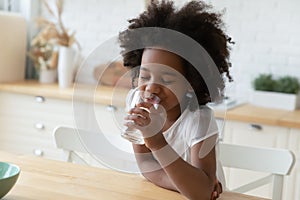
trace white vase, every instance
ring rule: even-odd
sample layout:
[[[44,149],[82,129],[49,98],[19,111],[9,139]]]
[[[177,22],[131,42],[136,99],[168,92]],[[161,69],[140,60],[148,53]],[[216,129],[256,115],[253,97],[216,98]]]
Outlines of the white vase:
[[[39,71],[39,82],[42,83],[55,83],[57,79],[57,70],[55,69],[51,70],[43,70]]]
[[[70,47],[61,46],[59,50],[58,69],[58,79],[59,87],[64,88],[71,87],[73,84],[75,73],[75,69],[77,61],[77,55],[78,57],[76,50]]]

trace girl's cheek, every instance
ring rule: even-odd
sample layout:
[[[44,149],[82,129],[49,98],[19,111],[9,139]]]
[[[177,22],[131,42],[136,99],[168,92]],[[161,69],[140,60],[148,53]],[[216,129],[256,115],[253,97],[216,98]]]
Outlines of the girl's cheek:
[[[173,84],[175,85],[170,85],[166,88],[170,91],[169,92],[174,94],[175,96],[180,97],[184,95],[185,95],[185,94],[187,90],[187,88],[185,88],[183,84]]]

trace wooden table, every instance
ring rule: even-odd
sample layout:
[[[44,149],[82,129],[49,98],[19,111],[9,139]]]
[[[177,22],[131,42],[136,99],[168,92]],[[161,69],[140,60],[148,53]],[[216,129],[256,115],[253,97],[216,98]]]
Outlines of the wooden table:
[[[8,194],[2,200],[54,200],[58,199],[69,200],[151,200],[184,200],[185,198],[178,193],[163,189],[149,182],[139,175],[122,173],[111,170],[79,165],[58,161],[44,159],[27,155],[19,155],[11,154],[6,152],[0,151],[0,161],[4,161],[14,163],[20,166],[21,170],[20,176],[16,184]],[[265,200],[262,198],[254,197],[230,192],[224,192],[221,196],[220,200]]]

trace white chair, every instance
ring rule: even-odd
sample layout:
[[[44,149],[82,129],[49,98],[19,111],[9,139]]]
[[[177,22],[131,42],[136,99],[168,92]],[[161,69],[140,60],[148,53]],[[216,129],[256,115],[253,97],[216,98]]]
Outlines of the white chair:
[[[91,163],[97,163],[103,166],[111,168],[120,171],[132,173],[138,173],[139,171],[133,152],[132,146],[129,142],[125,140],[119,135],[109,135],[105,136],[99,132],[97,133],[85,130],[77,129],[72,127],[62,126],[58,126],[53,131],[55,143],[58,148],[64,150],[64,154],[63,158],[65,161],[70,162],[87,165],[91,165]]]
[[[269,183],[273,183],[272,194],[272,200],[280,200],[284,199],[282,196],[284,176],[289,174],[294,164],[295,159],[294,154],[290,151],[286,149],[271,148],[255,147],[235,145],[231,144],[219,143],[219,157],[223,167],[235,168],[268,173],[269,175],[252,182],[230,190],[235,192],[244,193]]]
[[[80,139],[80,138],[76,132],[76,130],[70,127],[56,127],[53,132],[54,134],[55,143],[57,148],[61,149],[64,151],[63,158],[64,161],[71,162],[79,164],[89,165],[88,162],[79,154],[86,154],[88,153],[86,149],[84,147]]]

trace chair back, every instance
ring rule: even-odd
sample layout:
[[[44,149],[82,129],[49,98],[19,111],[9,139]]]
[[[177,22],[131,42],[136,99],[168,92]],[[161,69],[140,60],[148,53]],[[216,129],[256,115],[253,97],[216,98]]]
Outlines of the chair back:
[[[64,151],[63,158],[64,161],[76,163],[81,164],[88,165],[87,161],[84,160],[80,154],[81,153],[88,153],[81,142],[76,130],[70,127],[56,127],[53,132],[54,132],[54,136],[56,147],[63,150]]]
[[[105,136],[101,133],[97,133],[86,130],[78,129],[72,127],[62,126],[58,126],[53,130],[56,147],[64,150],[63,159],[66,161],[81,164],[87,165],[91,165],[90,161],[97,162],[101,165],[107,167],[120,171],[134,173],[138,173],[139,171],[134,155],[131,143],[125,140],[119,135],[105,135]],[[82,154],[90,155],[88,160],[83,157]]]
[[[252,182],[231,190],[231,191],[243,193],[250,191],[261,186],[265,185],[269,183],[273,183],[272,194],[272,200],[279,200],[283,199],[282,197],[283,185],[284,176],[289,175],[294,164],[295,158],[294,154],[290,151],[286,149],[245,146],[231,144],[219,143],[219,157],[221,161],[223,167],[235,168],[268,173],[269,175]]]

